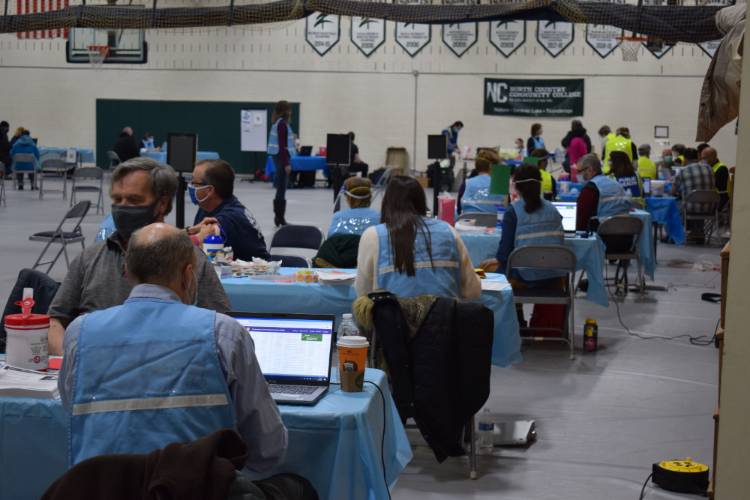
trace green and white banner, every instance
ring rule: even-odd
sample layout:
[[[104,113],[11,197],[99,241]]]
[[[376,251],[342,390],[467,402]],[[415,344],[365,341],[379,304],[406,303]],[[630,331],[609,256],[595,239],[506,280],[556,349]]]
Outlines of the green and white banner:
[[[584,79],[526,80],[485,78],[484,83],[484,114],[497,116],[562,117],[574,117],[583,115],[584,107]]]

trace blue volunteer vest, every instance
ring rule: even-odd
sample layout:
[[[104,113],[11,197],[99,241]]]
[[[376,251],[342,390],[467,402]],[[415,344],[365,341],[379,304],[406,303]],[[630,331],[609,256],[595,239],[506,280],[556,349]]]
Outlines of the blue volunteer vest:
[[[522,198],[512,203],[516,215],[517,221],[514,243],[515,248],[534,245],[562,245],[564,241],[564,235],[561,215],[551,203],[543,199],[541,207],[532,213],[527,213],[525,209],[525,202]],[[519,269],[518,271],[522,279],[526,281],[533,281],[558,277],[563,274],[553,271]]]
[[[380,223],[380,213],[373,209],[366,207],[360,207],[337,212],[333,216],[331,224],[328,233],[328,237],[338,234],[351,235],[360,235],[368,228],[376,225]]]
[[[540,136],[536,136],[531,138],[534,145],[534,149],[544,149],[545,147],[545,143],[542,137]],[[529,154],[531,153],[530,151]]]
[[[267,153],[272,156],[279,155],[278,126],[282,119],[280,118],[271,126],[267,147]],[[291,158],[296,155],[296,149],[293,137],[293,132],[291,126],[286,122],[287,132],[287,149]]]
[[[227,385],[219,361],[214,333],[215,312],[160,299],[134,298],[126,301],[123,305],[89,314],[83,321],[77,347],[69,438],[69,464],[73,465],[91,457],[104,454],[147,453],[171,443],[191,441],[223,428],[235,428],[235,418]]]
[[[392,257],[388,232],[386,224],[379,224],[376,228],[379,244],[377,287],[387,290],[401,297],[411,297],[428,294],[446,297],[458,297],[460,289],[460,265],[456,241],[449,225],[443,221],[424,218],[429,233],[424,233],[418,229],[415,244],[415,276],[408,276],[395,270]],[[427,237],[431,243],[432,263],[427,250]]]
[[[597,215],[600,221],[606,218],[618,215],[627,214],[631,208],[631,204],[622,187],[618,182],[611,178],[604,175],[597,175],[589,181],[595,184],[599,192]]]
[[[505,195],[494,195],[490,194],[491,175],[478,175],[474,177],[466,180],[466,188],[461,203],[463,212],[476,212],[497,213],[497,205],[503,206]]]

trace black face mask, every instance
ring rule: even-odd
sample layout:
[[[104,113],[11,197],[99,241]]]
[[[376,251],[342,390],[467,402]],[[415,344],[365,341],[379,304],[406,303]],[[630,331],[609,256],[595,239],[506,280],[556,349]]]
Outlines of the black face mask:
[[[153,223],[157,220],[154,212],[155,204],[145,206],[134,206],[112,205],[112,216],[117,232],[123,240],[128,240],[134,232],[141,228]]]

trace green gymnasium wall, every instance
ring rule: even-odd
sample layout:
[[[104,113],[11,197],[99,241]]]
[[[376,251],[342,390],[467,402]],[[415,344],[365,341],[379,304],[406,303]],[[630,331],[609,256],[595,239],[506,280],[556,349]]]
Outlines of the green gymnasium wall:
[[[266,154],[259,152],[244,152],[240,150],[240,111],[244,109],[266,109],[268,113],[268,126],[270,130],[274,102],[175,101],[96,99],[96,145],[97,165],[104,166],[109,164],[106,154],[116,142],[123,127],[131,126],[138,141],[147,131],[154,135],[156,146],[160,145],[166,140],[168,132],[198,133],[198,150],[218,152],[221,158],[229,162],[237,173],[249,174],[265,167]],[[292,102],[292,127],[296,133],[299,129],[300,105]]]

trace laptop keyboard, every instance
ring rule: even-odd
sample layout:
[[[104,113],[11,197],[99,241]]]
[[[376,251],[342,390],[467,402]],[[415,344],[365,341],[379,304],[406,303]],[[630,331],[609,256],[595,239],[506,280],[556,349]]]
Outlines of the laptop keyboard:
[[[270,384],[269,389],[271,393],[284,394],[311,394],[320,388],[317,386],[293,385]]]

